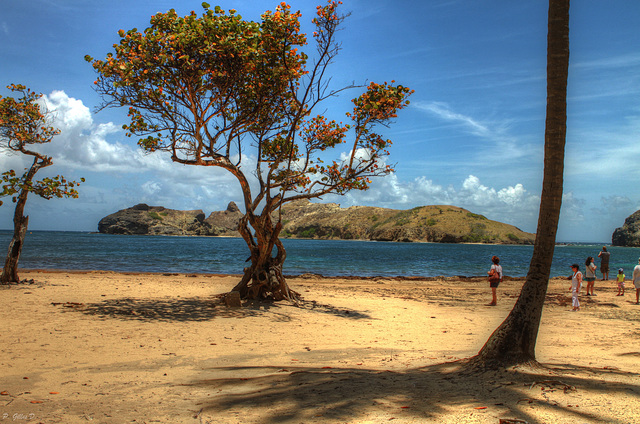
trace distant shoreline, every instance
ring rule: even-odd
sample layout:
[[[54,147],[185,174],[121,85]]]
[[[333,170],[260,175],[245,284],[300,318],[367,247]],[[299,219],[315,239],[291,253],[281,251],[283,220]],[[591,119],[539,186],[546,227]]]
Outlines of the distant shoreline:
[[[181,272],[123,271],[101,270],[90,270],[31,268],[20,268],[19,273],[28,273],[75,274],[79,275],[94,274],[110,274],[128,276],[173,276],[194,277],[241,278],[243,274],[225,273]],[[473,281],[486,280],[487,276],[466,276],[462,275],[448,276],[368,276],[348,275],[332,276],[313,273],[303,273],[301,274],[284,274],[285,279],[308,279],[331,280],[363,280],[368,281],[385,280],[408,281],[443,281],[456,280]],[[505,274],[504,281],[524,281],[527,277],[512,277]],[[550,275],[550,279],[559,277]]]
[[[340,241],[351,242],[355,241],[372,242],[407,243],[422,244],[422,243],[431,244],[439,244],[484,245],[515,246],[531,246],[533,245],[519,244],[497,243],[465,242],[458,243],[411,241],[389,241],[362,239],[334,239],[312,238],[290,237],[280,237],[281,240],[302,240],[325,241]],[[180,235],[158,234],[151,235],[147,234],[108,234],[97,231],[89,230],[48,230],[30,229],[27,233],[36,232],[61,232],[89,234],[101,234],[107,236],[136,236],[147,237],[151,236],[168,237],[184,237],[207,238],[218,238],[243,239],[239,236],[231,236],[225,235],[219,236],[197,235]],[[556,241],[555,246],[568,246],[575,245],[586,246],[591,245],[612,247],[628,247],[626,246],[615,246],[608,242],[598,241],[600,242],[562,241]],[[13,229],[0,228],[0,232],[4,231],[13,233]]]

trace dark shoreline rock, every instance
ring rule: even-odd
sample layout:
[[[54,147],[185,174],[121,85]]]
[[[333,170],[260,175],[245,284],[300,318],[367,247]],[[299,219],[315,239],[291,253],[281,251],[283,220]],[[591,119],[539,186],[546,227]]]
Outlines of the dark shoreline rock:
[[[236,235],[237,220],[243,215],[234,204],[236,212],[225,213],[234,209],[230,204],[226,212],[220,212],[225,214],[225,220],[206,218],[202,210],[183,211],[170,209],[160,206],[149,206],[145,204],[139,204],[130,208],[124,209],[109,215],[101,219],[98,224],[98,232],[108,234],[145,235],[184,235],[207,236],[223,236]]]
[[[615,229],[612,235],[612,246],[635,247],[640,247],[640,209],[625,219],[623,226]]]

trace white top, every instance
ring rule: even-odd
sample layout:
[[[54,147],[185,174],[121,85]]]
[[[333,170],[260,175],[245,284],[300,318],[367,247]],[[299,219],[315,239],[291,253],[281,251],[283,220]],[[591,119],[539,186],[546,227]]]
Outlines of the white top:
[[[502,280],[503,276],[503,273],[501,265],[492,264],[491,269],[495,269],[496,271],[499,275],[500,276],[500,280]]]
[[[633,274],[633,283],[640,282],[640,264],[634,267]]]
[[[572,279],[572,283],[571,288],[572,286],[572,291],[577,293],[579,291],[581,284],[580,280],[582,279],[582,273],[579,271],[577,271],[573,274]]]

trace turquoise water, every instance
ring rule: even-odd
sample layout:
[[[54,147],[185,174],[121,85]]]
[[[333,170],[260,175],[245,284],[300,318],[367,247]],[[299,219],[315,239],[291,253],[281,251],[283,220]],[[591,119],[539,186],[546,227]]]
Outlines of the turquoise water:
[[[240,274],[250,254],[242,238],[131,236],[76,232],[33,231],[28,233],[20,262],[20,268],[129,271],[142,272],[202,273]],[[492,255],[499,255],[506,276],[526,276],[533,250],[532,246],[480,245],[317,240],[283,240],[287,253],[284,271],[286,275],[313,273],[328,276],[475,276],[486,275]],[[597,256],[603,244],[556,246],[551,276],[569,275],[571,263],[579,263],[582,270],[587,256]],[[629,276],[640,255],[640,248],[611,247],[611,279],[621,266]],[[4,257],[12,232],[0,230],[0,256]]]

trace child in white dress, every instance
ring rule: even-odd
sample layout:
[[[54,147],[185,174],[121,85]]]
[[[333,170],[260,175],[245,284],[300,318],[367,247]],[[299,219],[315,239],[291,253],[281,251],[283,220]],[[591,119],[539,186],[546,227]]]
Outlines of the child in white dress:
[[[581,289],[582,283],[582,274],[579,270],[579,265],[573,264],[571,268],[573,272],[573,276],[568,278],[571,279],[572,305],[573,307],[572,311],[577,311],[580,309],[580,305],[578,297]]]

